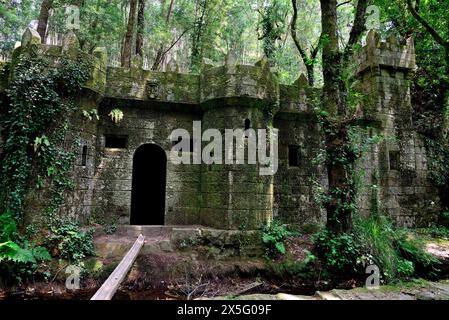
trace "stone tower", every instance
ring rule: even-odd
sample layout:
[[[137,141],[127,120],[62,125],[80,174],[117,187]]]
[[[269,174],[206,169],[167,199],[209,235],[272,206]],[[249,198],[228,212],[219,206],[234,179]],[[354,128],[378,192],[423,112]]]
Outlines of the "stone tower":
[[[414,44],[412,38],[407,39],[405,44],[401,44],[399,40],[393,34],[386,41],[382,41],[379,34],[372,30],[367,35],[366,44],[356,56],[358,64],[357,76],[361,83],[362,92],[368,97],[361,109],[363,113],[362,120],[370,124],[374,128],[371,133],[379,134],[384,137],[380,144],[374,145],[363,160],[362,165],[365,169],[366,186],[360,204],[363,210],[367,212],[378,209],[392,217],[399,225],[412,225],[431,219],[432,213],[439,211],[437,191],[432,185],[428,175],[426,150],[421,136],[415,132],[412,121],[412,106],[410,88],[410,81],[416,68]]]

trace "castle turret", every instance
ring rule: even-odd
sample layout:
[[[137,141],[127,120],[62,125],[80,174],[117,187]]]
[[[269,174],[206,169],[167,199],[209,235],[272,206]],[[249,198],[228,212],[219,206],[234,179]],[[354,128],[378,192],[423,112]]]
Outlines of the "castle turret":
[[[228,164],[227,153],[223,152],[223,164],[203,164],[201,175],[201,189],[202,195],[201,222],[206,225],[227,229],[248,228],[255,228],[272,220],[273,202],[273,179],[275,172],[265,172],[267,164],[261,164],[258,144],[255,149],[253,143],[259,143],[261,137],[259,129],[265,130],[267,145],[266,156],[274,151],[274,138],[273,117],[278,108],[279,89],[277,79],[270,71],[268,63],[263,60],[255,66],[239,65],[235,56],[231,52],[226,59],[226,64],[221,67],[205,69],[201,77],[201,105],[204,112],[202,120],[203,132],[208,129],[217,129],[226,140],[227,132],[233,131],[237,133],[233,141],[233,146],[230,150],[232,164]],[[236,146],[240,144],[245,150],[243,156],[239,156]],[[253,130],[254,136],[245,133],[247,129]],[[226,142],[223,140],[223,151],[226,151]],[[253,156],[257,162],[250,163]],[[249,155],[249,148],[253,154]],[[203,146],[208,144],[203,142]]]
[[[366,38],[366,44],[356,56],[358,67],[357,74],[365,99],[361,109],[364,121],[377,130],[372,129],[371,133],[381,134],[384,138],[381,143],[372,147],[364,159],[365,176],[372,188],[365,188],[360,204],[364,211],[369,212],[377,208],[392,217],[399,225],[411,225],[419,222],[438,210],[438,199],[436,191],[432,186],[428,177],[426,152],[423,140],[414,130],[412,119],[412,107],[410,87],[410,83],[416,67],[414,43],[412,38],[407,39],[405,44],[401,44],[398,38],[392,34],[386,41],[382,41],[379,34],[371,29]]]

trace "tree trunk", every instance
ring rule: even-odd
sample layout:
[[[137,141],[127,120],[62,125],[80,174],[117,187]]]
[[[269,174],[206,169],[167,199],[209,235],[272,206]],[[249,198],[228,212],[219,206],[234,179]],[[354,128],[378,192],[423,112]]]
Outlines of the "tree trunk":
[[[197,15],[194,28],[194,31],[192,35],[192,49],[190,63],[190,67],[191,71],[195,72],[198,68],[201,63],[202,57],[202,45],[201,41],[202,41],[203,24],[206,12],[207,4],[207,0],[198,0],[197,5],[198,3],[198,8],[197,12],[201,10],[200,16]]]
[[[49,16],[49,13],[53,5],[53,0],[43,0],[42,4],[41,5],[40,12],[38,20],[38,24],[37,31],[39,34],[41,38],[41,42],[44,43],[46,42],[46,34]]]
[[[347,105],[345,97],[348,89],[341,77],[343,69],[347,64],[352,48],[357,42],[364,29],[365,21],[364,11],[365,13],[368,0],[359,0],[358,2],[354,24],[350,34],[350,39],[343,54],[340,52],[339,45],[337,17],[337,0],[320,0],[322,20],[322,35],[327,40],[322,43],[323,76],[324,82],[322,101],[325,109],[329,115],[329,119],[322,119],[323,129],[325,135],[326,163],[328,174],[329,189],[328,193],[329,197],[325,204],[327,215],[327,228],[336,233],[346,233],[352,230],[352,214],[355,206],[356,190],[353,176],[357,155],[351,145],[348,132],[349,131],[350,121],[346,119],[347,115]]]
[[[144,14],[145,8],[145,1],[147,0],[139,0],[138,13],[137,20],[137,24],[136,45],[136,55],[138,55],[142,57],[143,60],[143,40],[144,28],[145,18]]]
[[[291,35],[294,43],[296,47],[299,52],[307,71],[308,84],[313,88],[315,80],[314,73],[314,69],[316,62],[316,57],[318,53],[319,47],[321,43],[321,35],[316,48],[312,50],[310,57],[308,56],[306,52],[301,45],[298,38],[296,28],[297,21],[298,15],[297,0],[292,0],[293,14],[291,25]]]
[[[315,63],[312,63],[304,65],[306,66],[308,82],[309,86],[313,87],[315,82],[314,69]]]
[[[326,110],[330,115],[335,117],[339,113],[345,113],[341,105],[340,107],[340,92],[339,87],[341,71],[340,68],[340,57],[337,27],[337,12],[336,8],[337,4],[337,0],[320,0],[322,13],[322,33],[326,40],[327,41],[323,41],[322,52],[322,60],[324,84],[323,91],[323,103]]]
[[[132,48],[132,43],[134,27],[136,15],[137,0],[130,0],[130,8],[126,35],[125,33],[125,38],[123,48],[121,60],[121,66],[125,68],[130,68],[131,64]]]
[[[155,60],[152,67],[152,70],[157,71],[160,67],[162,63],[164,60],[166,52],[164,52],[164,46],[165,45],[161,44],[156,54]],[[169,24],[174,5],[174,0],[171,0],[170,3],[169,9],[168,9],[165,21],[166,26],[170,25]]]

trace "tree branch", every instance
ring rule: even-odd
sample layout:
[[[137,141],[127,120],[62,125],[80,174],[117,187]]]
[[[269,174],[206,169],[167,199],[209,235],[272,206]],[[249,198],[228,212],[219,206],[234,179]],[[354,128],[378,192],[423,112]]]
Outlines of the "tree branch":
[[[188,29],[185,29],[179,37],[173,42],[172,43],[168,49],[163,52],[163,56],[169,52],[180,40],[191,28],[186,28]]]
[[[449,49],[449,42],[445,41],[435,29],[431,27],[429,23],[423,18],[413,6],[411,0],[407,0],[407,4],[408,8],[412,15],[426,30],[434,39],[437,43],[444,47],[447,52]]]
[[[337,8],[339,8],[341,6],[348,4],[352,2],[352,0],[347,0],[349,1],[345,1],[341,3],[337,4]]]
[[[358,40],[361,35],[365,30],[365,26],[366,18],[365,19],[366,12],[368,5],[369,0],[359,0],[357,5],[355,17],[353,26],[350,32],[350,35],[347,46],[353,46]]]
[[[357,43],[361,35],[366,29],[365,22],[366,24],[366,12],[368,5],[372,0],[359,0],[357,6],[353,26],[350,32],[349,40],[344,49],[343,56],[343,63],[347,62],[351,55],[353,50],[354,45]]]
[[[293,16],[291,22],[291,35],[295,45],[297,48],[304,62],[305,64],[309,58],[308,57],[306,52],[305,51],[302,47],[297,36],[296,27],[298,13],[296,0],[292,0],[293,14]]]

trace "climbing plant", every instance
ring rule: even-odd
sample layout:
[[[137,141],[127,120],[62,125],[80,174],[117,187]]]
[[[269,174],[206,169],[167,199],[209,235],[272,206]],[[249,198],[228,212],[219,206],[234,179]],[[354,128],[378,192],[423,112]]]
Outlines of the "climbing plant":
[[[48,252],[43,247],[35,246],[17,232],[17,227],[23,221],[25,196],[30,182],[35,181],[38,188],[45,185],[50,191],[47,207],[44,211],[46,215],[45,224],[50,232],[59,219],[55,214],[64,200],[64,192],[72,186],[69,172],[72,168],[75,155],[73,150],[77,145],[76,138],[71,141],[71,148],[67,147],[68,118],[77,107],[74,97],[80,92],[81,86],[88,78],[88,64],[62,59],[59,68],[50,68],[48,61],[42,58],[32,58],[24,56],[13,67],[13,76],[1,104],[6,116],[0,121],[7,134],[3,147],[4,153],[0,175],[0,217],[5,227],[2,233],[0,260],[10,261],[9,271],[22,269],[31,272],[36,269],[36,262],[49,258]]]

